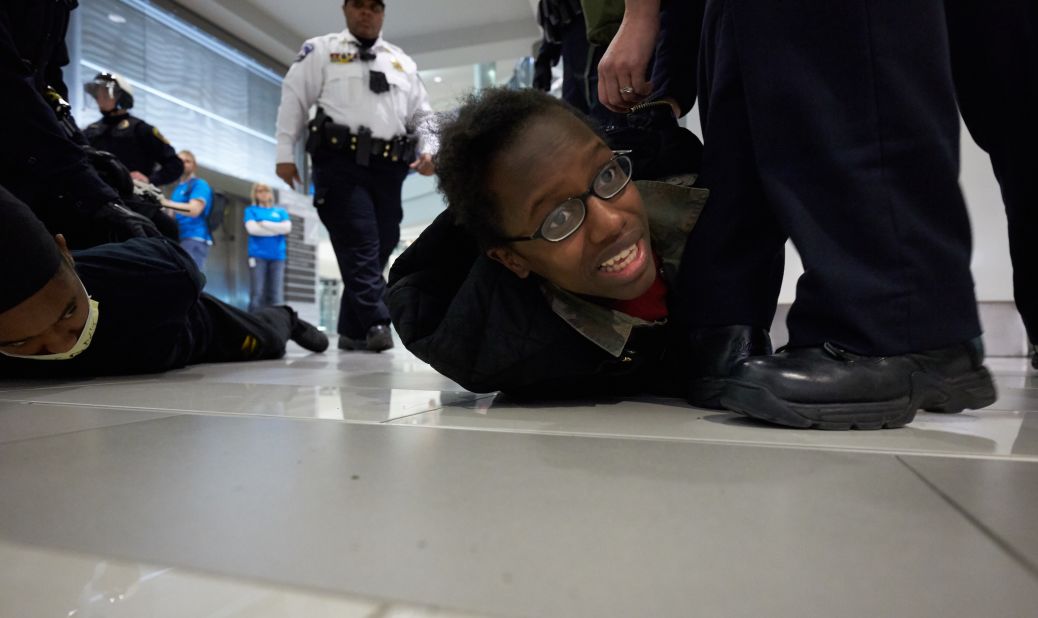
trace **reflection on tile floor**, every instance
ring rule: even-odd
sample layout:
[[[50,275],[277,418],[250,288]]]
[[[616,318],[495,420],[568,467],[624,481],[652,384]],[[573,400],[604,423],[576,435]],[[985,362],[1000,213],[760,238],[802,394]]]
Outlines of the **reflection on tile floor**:
[[[448,404],[439,409],[392,422],[412,425],[517,432],[652,438],[862,451],[1006,458],[1038,462],[1038,374],[1029,369],[1025,359],[993,359],[990,363],[998,384],[999,400],[990,408],[953,415],[920,412],[912,424],[896,431],[864,432],[830,432],[773,427],[741,416],[719,411],[697,409],[679,400],[648,399],[569,404],[550,403],[531,405],[510,403],[502,397],[486,398],[460,405]]]
[[[465,406],[452,406],[395,421],[402,424],[498,431],[665,439],[879,452],[1000,457],[1038,461],[1038,412],[971,411],[955,416],[921,413],[910,426],[894,431],[872,432],[828,432],[778,428],[725,412],[696,409],[675,401],[627,401],[612,403],[541,408],[511,405],[484,399]]]
[[[283,360],[196,366],[157,376],[118,377],[60,383],[48,381],[0,382],[0,412],[15,402],[100,408],[117,415],[119,409],[164,413],[257,415],[372,423],[388,422],[443,428],[724,442],[790,447],[1008,458],[1038,461],[1038,375],[1023,358],[997,358],[987,360],[998,382],[999,400],[987,409],[955,415],[920,413],[912,424],[898,431],[866,432],[826,432],[776,428],[728,413],[694,408],[679,400],[651,399],[518,405],[499,397],[469,393],[399,348],[383,354],[309,354],[295,348]],[[97,422],[83,418],[74,423]],[[0,413],[0,430],[5,417]]]
[[[804,462],[832,456],[861,479],[851,485],[826,488],[834,500],[851,502],[905,474],[916,474],[876,517],[903,517],[920,498],[949,526],[971,530],[969,539],[1006,570],[1038,581],[1038,538],[1031,523],[1038,495],[1038,375],[1023,358],[988,359],[999,388],[999,401],[987,409],[955,415],[922,413],[905,429],[871,432],[821,432],[771,427],[733,414],[694,408],[681,401],[648,398],[617,401],[517,404],[493,395],[469,393],[399,348],[383,354],[307,353],[293,346],[284,360],[193,367],[165,374],[70,381],[0,381],[0,454],[8,464],[0,473],[16,490],[0,497],[0,508],[19,515],[40,487],[57,487],[71,451],[57,449],[42,469],[23,470],[13,463],[42,455],[47,441],[80,445],[72,470],[85,472],[66,488],[70,492],[110,490],[108,473],[123,465],[131,478],[140,470],[109,451],[125,447],[145,468],[167,440],[183,440],[183,449],[167,455],[174,468],[158,466],[153,475],[163,483],[142,483],[126,500],[152,500],[161,494],[171,501],[183,490],[191,501],[208,474],[165,486],[211,457],[226,457],[222,489],[204,496],[226,510],[238,490],[264,483],[249,472],[274,476],[285,473],[286,439],[300,428],[317,433],[318,451],[300,450],[299,465],[318,454],[329,462],[314,479],[291,476],[255,501],[277,492],[286,503],[306,494],[298,509],[271,520],[297,522],[276,532],[288,536],[310,526],[332,546],[361,529],[396,548],[398,528],[432,537],[454,534],[459,548],[467,534],[498,545],[497,557],[515,556],[535,579],[540,570],[523,522],[537,520],[546,506],[558,510],[559,521],[540,525],[533,547],[557,526],[573,527],[540,551],[557,552],[602,581],[618,575],[618,566],[564,553],[573,540],[593,533],[562,516],[578,494],[555,495],[549,484],[563,472],[552,466],[530,479],[528,470],[546,464],[537,455],[523,460],[528,445],[568,444],[578,450],[549,449],[553,456],[580,458],[603,449],[661,458],[657,473],[676,459],[712,457],[725,464],[698,471],[692,465],[672,474],[688,476],[683,492],[710,489],[717,506],[708,508],[678,542],[733,543],[738,547],[758,516],[731,505],[739,489],[723,480],[756,458],[761,471],[781,459],[810,476],[823,469]],[[13,536],[12,519],[0,521],[0,561],[20,568],[0,570],[0,616],[388,616],[457,616],[431,607],[313,594],[290,586],[310,586],[331,568],[294,580],[301,567],[273,564],[252,570],[218,571],[238,579],[210,576],[210,565],[186,563],[206,572],[143,565],[19,544],[43,542],[57,533],[32,517],[20,522],[42,535],[31,540]],[[377,564],[385,553],[368,556],[384,575],[408,574],[411,594],[393,595],[393,584],[370,586],[368,596],[429,601],[449,587],[461,598],[480,596],[480,603],[444,605],[482,611],[537,607],[517,592],[537,597],[542,591],[508,579],[478,593],[450,581],[451,572],[467,570],[474,581],[484,575],[469,562],[473,559],[448,550],[418,569],[414,564]],[[657,511],[650,522],[634,514],[677,499],[671,478],[628,478],[634,460],[604,458],[588,478],[608,481],[599,488],[602,500],[617,510],[635,495],[647,509],[634,509],[623,521],[635,527],[611,530],[609,516],[597,519],[605,554],[675,514]],[[340,513],[322,512],[342,486],[336,472],[339,459],[377,467],[391,492],[376,491],[354,504],[347,490],[335,504]],[[101,529],[103,500],[80,520],[69,505],[44,511],[46,522],[61,522],[71,545],[60,549],[104,553],[109,548],[72,540]],[[442,459],[448,444],[461,451],[449,466],[431,466],[421,484],[409,486],[401,506],[387,507],[416,462]],[[785,547],[798,534],[792,525],[782,540],[769,539],[767,525],[753,532],[776,561],[809,545],[807,534],[797,547]],[[486,521],[454,516],[451,509],[470,509],[476,487],[501,502],[475,500],[496,515]],[[775,615],[835,615],[839,607],[800,607],[794,594]],[[548,489],[538,504],[510,504],[515,493],[528,491],[527,483],[547,483]],[[760,508],[781,506],[792,522],[802,515],[785,493],[760,502]],[[847,551],[857,542],[873,552],[875,541],[835,532]],[[752,502],[786,482],[782,477],[739,498]],[[495,457],[512,463],[491,479],[482,474]],[[417,499],[438,505],[409,517],[401,515]],[[915,568],[876,585],[897,585],[902,578],[922,582]],[[920,595],[908,615],[924,615],[933,602]],[[708,539],[697,538],[699,527],[721,512]],[[257,518],[255,508],[228,519],[236,526]],[[819,501],[813,486],[794,483],[807,501]],[[184,564],[159,551],[148,563]],[[153,445],[141,451],[140,441],[121,442],[126,434],[150,439]],[[561,607],[586,607],[553,591]],[[882,482],[870,481],[869,466],[884,470]],[[371,444],[350,438],[358,432],[374,432]],[[345,519],[364,524],[332,534]],[[126,543],[126,549],[148,545],[146,535]],[[971,584],[997,598],[997,585]],[[623,560],[645,549],[636,543],[626,548]],[[246,426],[264,427],[262,445]],[[700,507],[690,499],[681,509],[686,516]],[[313,555],[321,551],[321,539],[309,539]],[[216,519],[228,514],[217,509],[203,512]],[[220,449],[237,439],[233,456]],[[973,577],[970,564],[962,564],[962,577]],[[333,552],[327,552],[326,564],[338,566]],[[868,615],[891,615],[879,605]],[[512,492],[503,491],[502,479],[514,484]],[[713,558],[714,566],[726,560],[722,551]],[[775,600],[786,590],[772,585]],[[658,556],[668,550],[661,536]],[[659,572],[659,582],[677,575]],[[185,435],[169,428],[194,428]],[[223,427],[220,439],[209,425]],[[722,581],[736,581],[735,569]],[[945,565],[954,580],[956,565]],[[281,585],[257,584],[250,577]],[[730,517],[743,522],[736,531]]]
[[[0,393],[0,401],[17,402],[30,402],[205,414],[242,414],[266,416],[381,422],[476,399],[476,395],[460,390],[454,392],[402,389],[358,388],[334,386],[309,386],[250,383],[179,382],[154,379],[129,384],[107,385],[92,385],[31,390],[11,390]]]
[[[429,607],[354,597],[334,596],[204,574],[198,572],[28,547],[0,541],[0,562],[9,566],[0,571],[0,616],[13,617],[45,616],[75,618],[372,618],[463,618],[474,615]]]

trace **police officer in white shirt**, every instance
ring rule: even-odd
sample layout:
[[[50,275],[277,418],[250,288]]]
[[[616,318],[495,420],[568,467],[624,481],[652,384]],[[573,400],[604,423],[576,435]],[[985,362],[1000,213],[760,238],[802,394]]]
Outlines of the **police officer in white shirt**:
[[[331,238],[345,286],[337,328],[340,349],[381,351],[394,346],[389,329],[390,315],[383,301],[385,281],[381,275],[399,239],[402,215],[401,185],[410,168],[426,176],[435,173],[432,157],[436,140],[419,126],[432,117],[428,97],[413,60],[400,49],[381,38],[385,6],[383,0],[347,0],[343,6],[347,30],[307,40],[284,80],[277,124],[277,175],[290,185],[301,182],[294,160],[294,145],[306,132],[306,145],[313,161],[314,205]],[[307,124],[310,108],[317,104],[317,115]]]

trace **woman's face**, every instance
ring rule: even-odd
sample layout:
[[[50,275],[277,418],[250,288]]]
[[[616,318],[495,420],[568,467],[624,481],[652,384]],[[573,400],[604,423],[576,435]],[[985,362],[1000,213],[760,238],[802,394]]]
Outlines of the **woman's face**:
[[[649,289],[656,275],[649,235],[648,221],[640,195],[633,184],[629,184],[618,194],[607,201],[592,195],[585,198],[586,216],[580,227],[563,241],[552,242],[542,239],[503,243],[488,250],[487,254],[523,278],[533,272],[562,288],[578,294],[614,299],[634,299]],[[491,166],[488,183],[500,209],[503,236],[531,236],[538,230],[548,214],[569,198],[584,194],[603,167],[613,158],[613,152],[595,133],[577,118],[564,112],[552,112],[532,119],[512,147],[498,155]]]
[[[268,187],[261,187],[256,189],[256,200],[259,205],[269,207],[273,205],[273,195],[272,190]]]

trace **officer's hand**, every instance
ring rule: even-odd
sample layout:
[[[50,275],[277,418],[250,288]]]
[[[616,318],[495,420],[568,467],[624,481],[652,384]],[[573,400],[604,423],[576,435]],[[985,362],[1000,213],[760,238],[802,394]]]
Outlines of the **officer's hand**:
[[[146,183],[150,183],[149,177],[138,171],[131,171],[130,176],[135,180]]]
[[[118,241],[141,237],[160,237],[161,233],[149,219],[117,203],[113,202],[100,206],[94,213],[94,219],[106,227],[112,239]]]
[[[89,162],[98,175],[122,197],[130,197],[133,193],[133,182],[129,170],[110,152],[97,150],[90,147],[84,147]]]
[[[435,172],[435,167],[431,154],[421,154],[414,162],[410,164],[410,168],[425,176],[432,176]]]
[[[598,67],[598,96],[601,103],[614,112],[626,112],[634,105],[645,100],[652,92],[652,84],[645,79],[645,74],[655,46],[659,27],[659,10],[634,10],[629,2],[621,25],[600,61]]]
[[[302,181],[299,175],[297,167],[294,163],[277,163],[276,168],[276,175],[289,185],[289,186],[294,188],[297,184],[302,186]]]

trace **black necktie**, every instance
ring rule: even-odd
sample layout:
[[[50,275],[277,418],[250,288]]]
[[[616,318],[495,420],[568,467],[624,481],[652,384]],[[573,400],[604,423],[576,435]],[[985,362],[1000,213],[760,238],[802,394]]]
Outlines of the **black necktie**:
[[[367,62],[368,61],[372,61],[376,59],[376,54],[367,49],[361,49],[358,54],[359,60]]]

